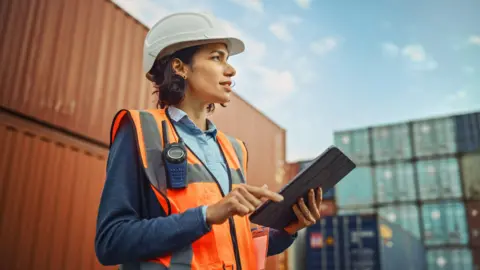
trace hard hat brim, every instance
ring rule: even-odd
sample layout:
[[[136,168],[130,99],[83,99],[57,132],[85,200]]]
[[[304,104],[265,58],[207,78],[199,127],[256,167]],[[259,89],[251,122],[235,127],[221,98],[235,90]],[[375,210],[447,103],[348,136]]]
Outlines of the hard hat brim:
[[[206,38],[199,40],[192,40],[184,42],[181,42],[168,46],[158,53],[156,57],[150,54],[148,58],[144,62],[144,71],[148,79],[151,80],[149,73],[156,59],[162,58],[172,54],[179,50],[194,46],[203,45],[214,43],[225,43],[229,52],[229,56],[237,55],[245,51],[245,45],[243,41],[237,38],[233,37],[223,37],[221,38]]]

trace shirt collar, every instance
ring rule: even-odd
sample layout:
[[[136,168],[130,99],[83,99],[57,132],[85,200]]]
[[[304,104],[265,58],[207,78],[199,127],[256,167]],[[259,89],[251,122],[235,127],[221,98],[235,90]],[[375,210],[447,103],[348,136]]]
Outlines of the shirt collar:
[[[169,115],[172,120],[177,123],[180,123],[187,127],[189,131],[195,134],[196,133],[202,133],[204,132],[195,125],[184,111],[176,107],[172,106],[168,106],[167,110],[168,110]],[[213,122],[208,119],[207,120],[207,129],[205,132],[205,134],[211,135],[216,141],[217,129]]]

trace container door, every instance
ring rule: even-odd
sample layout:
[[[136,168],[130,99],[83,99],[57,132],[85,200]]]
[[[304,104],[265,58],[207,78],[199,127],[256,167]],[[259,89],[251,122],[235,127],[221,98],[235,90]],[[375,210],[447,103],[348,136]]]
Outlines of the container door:
[[[449,117],[447,118],[440,118],[415,122],[413,125],[414,143],[415,147],[414,151],[414,155],[418,157],[423,157],[440,155],[445,154],[452,154],[457,152],[454,118]]]
[[[350,173],[341,181],[336,185],[336,199],[338,207],[341,208],[354,206],[360,208],[370,207],[374,202],[372,173],[372,169],[369,167],[357,167]]]
[[[418,180],[421,200],[436,200],[443,199],[462,198],[462,191],[459,166],[456,158],[447,158],[445,159],[422,160],[417,162]]]
[[[431,249],[427,251],[427,256],[428,270],[474,270],[473,265],[472,254],[470,250],[466,248],[444,248],[440,249]]]
[[[339,132],[334,132],[334,139],[335,145],[345,153],[350,158],[358,165],[365,165],[371,163],[370,141],[368,129],[358,129],[358,130]]]
[[[462,175],[462,179],[466,198],[472,200],[480,200],[480,151],[475,153],[467,154],[461,157],[461,162],[460,160]]]
[[[409,128],[407,124],[399,124],[390,126],[376,127],[372,129],[373,145],[373,159],[375,163],[395,160],[399,160],[410,159],[412,155],[411,143],[409,133]]]
[[[470,239],[470,243],[473,247],[478,248],[480,248],[480,202],[476,201],[476,202],[471,201],[473,202],[467,202],[467,216],[469,231]]]
[[[400,225],[403,229],[412,234],[415,238],[420,239],[421,237],[420,233],[419,212],[420,212],[416,204],[407,204],[409,205],[393,206],[388,206],[379,208],[378,212],[380,216],[392,223]]]
[[[422,206],[422,210],[424,233],[424,243],[428,246],[434,246],[452,244],[459,244],[464,245],[468,243],[468,232],[464,204],[460,202],[448,202],[444,203],[435,203],[425,204]]]
[[[375,169],[375,178],[376,198],[378,203],[407,202],[413,202],[416,198],[416,191],[412,163],[396,163],[394,164],[378,166]]]
[[[464,153],[472,152],[480,150],[480,113],[475,113],[471,114],[460,115],[455,117],[456,137],[459,152]]]

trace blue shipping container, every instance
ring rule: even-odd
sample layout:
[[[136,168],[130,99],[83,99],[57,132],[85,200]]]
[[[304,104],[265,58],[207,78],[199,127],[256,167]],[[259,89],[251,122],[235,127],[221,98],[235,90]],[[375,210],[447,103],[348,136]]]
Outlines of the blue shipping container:
[[[335,194],[337,206],[340,208],[349,208],[353,207],[358,208],[369,208],[374,202],[373,182],[372,171],[372,167],[357,167],[351,172],[343,179],[336,185]]]
[[[428,246],[439,246],[451,244],[454,245],[464,245],[468,244],[469,234],[464,203],[458,201],[456,202],[452,202],[430,203],[422,205],[422,212],[424,231],[424,243]]]
[[[431,249],[427,251],[427,256],[428,270],[475,270],[474,265],[472,257],[472,252],[467,248],[443,248],[439,249]]]
[[[478,113],[473,113],[461,115],[455,117],[455,124],[456,134],[457,150],[462,153],[468,152],[472,152],[480,150],[480,112],[476,112]]]
[[[326,200],[334,200],[335,194],[335,188],[331,188],[331,189],[324,193],[323,195],[323,199]],[[299,172],[303,171],[306,168],[310,165],[312,161],[301,161],[303,162],[299,162]]]
[[[347,216],[339,216],[325,217],[317,224],[307,229],[306,254],[306,270],[355,270],[359,269],[380,270],[425,270],[427,266],[424,246],[419,239],[402,229],[399,225],[393,224],[375,215],[351,215]]]

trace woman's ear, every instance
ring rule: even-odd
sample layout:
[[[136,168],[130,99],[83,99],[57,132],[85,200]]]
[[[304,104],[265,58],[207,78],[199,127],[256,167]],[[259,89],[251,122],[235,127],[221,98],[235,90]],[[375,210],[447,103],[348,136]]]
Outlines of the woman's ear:
[[[187,65],[184,64],[180,59],[176,58],[174,58],[171,63],[173,72],[178,75],[183,76],[181,77],[186,77],[187,73]]]

